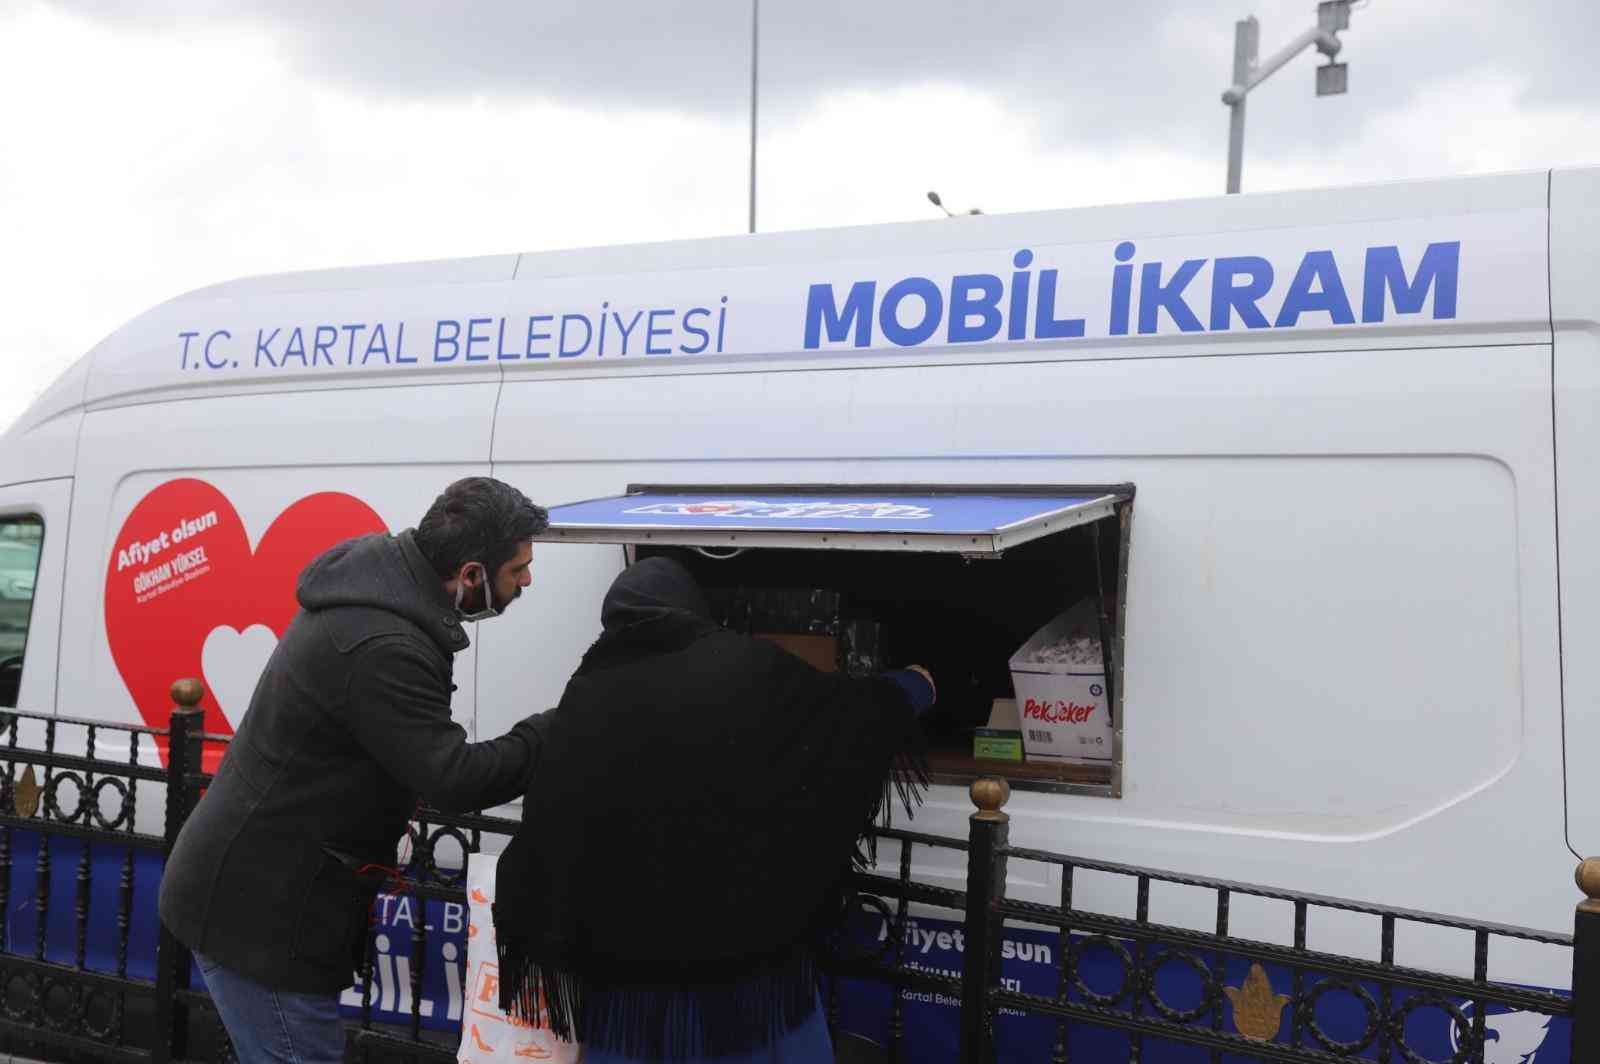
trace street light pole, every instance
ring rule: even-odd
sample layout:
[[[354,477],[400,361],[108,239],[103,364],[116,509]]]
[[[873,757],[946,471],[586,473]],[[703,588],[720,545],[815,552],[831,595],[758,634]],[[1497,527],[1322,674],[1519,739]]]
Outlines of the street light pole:
[[[1316,76],[1316,96],[1341,94],[1347,91],[1347,64],[1331,61],[1342,48],[1337,32],[1348,28],[1352,0],[1323,0],[1318,5],[1318,26],[1304,32],[1263,62],[1258,62],[1259,24],[1253,16],[1236,22],[1234,59],[1231,85],[1222,95],[1222,100],[1230,109],[1229,149],[1226,193],[1239,193],[1241,181],[1246,96],[1249,92],[1308,47],[1314,47],[1331,62],[1318,66]]]
[[[752,235],[756,230],[757,122],[758,68],[759,44],[759,0],[752,0],[750,119],[749,209],[748,230]]]
[[[1259,23],[1253,15],[1236,23],[1232,85],[1245,84],[1257,60],[1259,44]],[[1241,95],[1235,103],[1230,104],[1229,146],[1228,151],[1227,194],[1237,194],[1240,190],[1244,137],[1246,99]]]

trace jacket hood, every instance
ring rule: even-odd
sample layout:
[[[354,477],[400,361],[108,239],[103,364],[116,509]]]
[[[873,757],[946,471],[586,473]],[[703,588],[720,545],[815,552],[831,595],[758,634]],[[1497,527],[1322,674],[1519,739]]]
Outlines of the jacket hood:
[[[711,612],[706,596],[687,568],[673,559],[658,556],[642,560],[626,568],[613,582],[603,601],[601,615],[603,628],[608,632],[676,613],[687,613],[702,619],[711,619]]]
[[[380,609],[406,618],[427,633],[446,653],[453,654],[465,648],[469,642],[459,618],[440,581],[415,544],[411,530],[395,536],[379,533],[351,539],[335,546],[311,562],[298,578],[297,599],[308,612],[340,607],[362,607]]]

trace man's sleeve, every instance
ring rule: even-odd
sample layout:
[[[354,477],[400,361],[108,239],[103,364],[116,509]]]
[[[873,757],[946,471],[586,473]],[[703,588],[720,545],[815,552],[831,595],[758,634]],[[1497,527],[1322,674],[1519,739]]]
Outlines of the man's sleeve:
[[[523,794],[538,753],[539,735],[535,718],[525,719],[500,739],[469,743],[465,730],[451,719],[449,702],[436,671],[419,651],[400,641],[380,641],[362,649],[353,659],[347,694],[347,724],[360,744],[393,776],[442,812],[468,812],[501,804]]]
[[[911,669],[896,669],[880,674],[882,678],[894,683],[905,697],[919,717],[934,705],[935,693],[932,683],[925,677]]]

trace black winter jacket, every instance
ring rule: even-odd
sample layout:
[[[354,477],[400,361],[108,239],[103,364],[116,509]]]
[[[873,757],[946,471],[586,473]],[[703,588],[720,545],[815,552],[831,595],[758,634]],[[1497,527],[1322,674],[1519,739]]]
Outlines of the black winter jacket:
[[[473,744],[450,716],[452,660],[469,641],[438,579],[408,533],[360,537],[335,547],[306,567],[297,592],[301,608],[271,657],[213,783],[182,829],[163,876],[159,902],[160,918],[180,941],[226,967],[277,990],[330,994],[350,985],[381,873],[357,874],[362,865],[390,866],[419,797],[444,811],[468,811],[507,802],[525,790],[538,747],[538,718],[527,718],[498,740]]]

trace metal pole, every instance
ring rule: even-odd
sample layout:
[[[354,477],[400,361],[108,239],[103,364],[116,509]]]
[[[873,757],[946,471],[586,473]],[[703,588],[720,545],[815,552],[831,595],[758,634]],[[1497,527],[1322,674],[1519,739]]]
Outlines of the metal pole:
[[[1009,816],[1001,810],[1009,797],[1009,786],[1000,778],[981,778],[970,784],[970,797],[979,810],[970,817],[966,909],[964,925],[965,942],[959,1023],[960,1039],[959,1059],[964,1064],[993,1064],[993,1018],[989,998],[990,991],[998,974],[1003,924],[992,908],[994,902],[1006,896],[1006,857],[996,852],[1009,841]]]
[[[751,70],[750,113],[749,215],[748,232],[756,233],[757,123],[758,69],[759,45],[759,0],[752,0]]]
[[[1600,859],[1587,859],[1579,865],[1575,878],[1586,899],[1576,907],[1573,947],[1571,1060],[1575,1062],[1600,1059]]]
[[[1235,45],[1232,85],[1247,86],[1257,58],[1259,41],[1259,22],[1252,16],[1236,23]],[[1227,194],[1240,193],[1246,104],[1245,95],[1242,91],[1230,104],[1229,150],[1226,189]]]
[[[199,680],[184,679],[173,684],[170,693],[176,704],[169,717],[163,857],[169,859],[178,835],[192,809],[188,783],[189,773],[202,771],[201,738],[205,713],[199,704],[205,691]],[[177,995],[190,987],[191,953],[163,924],[159,928],[156,960],[154,1042],[149,1051],[152,1064],[163,1064],[188,1057],[188,1007]]]

